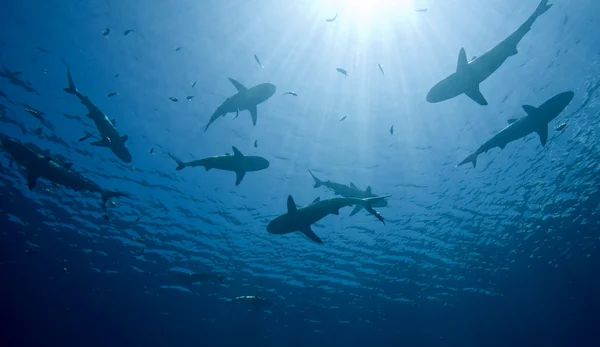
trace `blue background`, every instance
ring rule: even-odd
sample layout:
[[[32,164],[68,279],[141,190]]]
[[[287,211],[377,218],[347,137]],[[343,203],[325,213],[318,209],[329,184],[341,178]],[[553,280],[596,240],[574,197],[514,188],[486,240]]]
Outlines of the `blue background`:
[[[0,98],[8,116],[24,128],[2,121],[1,132],[70,158],[75,169],[106,188],[128,191],[133,197],[116,199],[106,222],[97,195],[73,192],[42,180],[29,192],[22,170],[10,166],[8,155],[1,155],[0,224],[0,309],[2,346],[123,346],[598,346],[597,317],[600,311],[599,252],[600,33],[597,16],[600,4],[592,0],[555,0],[517,47],[520,51],[480,86],[490,106],[481,107],[463,95],[439,104],[427,104],[425,94],[436,82],[454,71],[461,46],[469,57],[482,54],[516,30],[536,8],[538,0],[324,1],[153,1],[22,1],[6,1],[0,14],[0,63],[29,80],[42,96],[26,92],[2,79],[0,87],[9,99]],[[375,194],[391,194],[388,207],[379,209],[388,222],[385,226],[364,212],[349,218],[350,208],[313,226],[325,245],[314,244],[299,234],[271,235],[266,232],[267,221],[285,212],[288,193],[301,205],[333,195],[324,188],[314,189],[307,167],[322,179],[371,188]],[[550,141],[544,148],[535,134],[480,156],[477,168],[454,166],[506,125],[509,118],[524,116],[521,104],[537,105],[567,89],[576,93],[569,107],[550,126]],[[131,166],[120,163],[109,150],[76,141],[92,128],[82,104],[61,89],[67,86],[65,61],[79,89],[115,121],[135,158]],[[231,152],[232,144],[248,155],[261,155],[271,162],[269,170],[248,174],[237,188],[233,173],[192,167],[178,172],[166,151],[188,160]],[[226,78],[231,77],[250,87],[267,81],[276,85],[278,93],[258,107],[258,124],[253,128],[248,111],[220,118],[206,133],[202,130],[214,110],[236,91]],[[218,272],[229,276],[224,282],[182,286],[169,275],[173,270]],[[224,300],[241,295],[260,295],[277,303],[258,313],[241,305],[228,305]],[[41,125],[18,104],[23,102],[43,111],[56,130],[44,129],[39,137],[30,133]],[[566,131],[556,133],[554,126],[567,121]],[[347,79],[335,70],[338,66],[349,70]],[[336,22],[324,22],[338,12]],[[254,60],[253,55],[260,57],[263,69]],[[294,90],[298,97],[281,94]]]

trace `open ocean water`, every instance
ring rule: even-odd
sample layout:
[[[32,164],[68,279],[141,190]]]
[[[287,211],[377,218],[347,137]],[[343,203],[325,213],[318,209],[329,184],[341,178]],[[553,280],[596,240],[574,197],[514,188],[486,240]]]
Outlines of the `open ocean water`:
[[[75,1],[7,0],[1,5],[0,56],[0,172],[0,346],[599,346],[600,278],[600,2],[593,0],[194,0],[105,0]],[[558,107],[538,107],[557,95],[567,101]],[[516,136],[509,144],[498,139],[511,131]],[[510,48],[504,40],[522,34]]]

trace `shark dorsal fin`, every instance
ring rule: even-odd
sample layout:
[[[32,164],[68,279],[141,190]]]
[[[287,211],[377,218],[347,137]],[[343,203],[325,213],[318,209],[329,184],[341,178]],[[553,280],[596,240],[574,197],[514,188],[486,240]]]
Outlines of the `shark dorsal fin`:
[[[351,181],[350,183],[350,187],[355,188],[357,188]]]
[[[536,114],[537,108],[533,106],[529,105],[522,105],[523,110],[529,115],[532,116]]]
[[[232,151],[233,149],[234,156],[243,156],[243,154],[234,146],[232,146]]]
[[[296,211],[297,211],[297,207],[291,195],[289,195],[287,201],[287,205],[288,213],[292,213]]]
[[[371,189],[371,188],[369,185],[366,189],[366,193],[368,194],[372,194]]]
[[[229,80],[235,87],[238,91],[238,92],[247,91],[247,88],[244,86],[239,82],[231,78],[229,78]]]
[[[112,123],[115,128],[116,126],[116,119],[112,119],[111,122]]]
[[[316,203],[320,201],[320,197],[315,198],[312,202],[312,204]]]
[[[507,120],[508,124],[512,124],[514,123],[519,119],[514,118],[511,118]]]
[[[460,52],[459,53],[457,65],[457,72],[459,72],[463,71],[467,68],[468,64],[468,59],[467,61],[466,53],[464,48],[461,48]]]

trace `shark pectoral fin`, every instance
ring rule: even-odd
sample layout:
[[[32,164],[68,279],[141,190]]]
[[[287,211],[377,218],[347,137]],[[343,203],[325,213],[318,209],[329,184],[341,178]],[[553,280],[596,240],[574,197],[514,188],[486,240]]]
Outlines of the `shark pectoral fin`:
[[[243,154],[234,146],[232,146],[232,149],[235,156],[243,156]]]
[[[350,216],[352,216],[358,213],[363,207],[360,205],[356,205],[352,212],[351,211]]]
[[[488,105],[488,103],[482,94],[479,88],[479,85],[475,86],[475,87],[465,91],[465,94],[470,98],[479,104],[483,106]]]
[[[310,226],[309,226],[302,230],[301,231],[302,233],[310,239],[315,242],[321,244],[323,244],[323,241],[311,230]]]
[[[237,109],[236,112],[236,116],[233,118],[236,119],[239,117],[239,109]]]
[[[507,143],[502,143],[497,146],[502,150],[505,148],[506,144]]]
[[[102,139],[98,141],[93,142],[89,143],[94,146],[106,147],[110,147],[110,142],[107,137],[103,137]]]
[[[229,80],[235,87],[239,92],[243,91],[247,91],[247,88],[244,86],[239,82],[231,78],[228,78]]]
[[[253,125],[255,126],[257,122],[257,107],[255,104],[253,107],[249,108],[249,110],[251,114]]]
[[[294,200],[293,199],[291,195],[289,195],[287,201],[287,207],[288,213],[292,213],[297,211],[297,207]]]
[[[240,184],[244,177],[246,173],[245,171],[236,171],[236,186]]]
[[[371,195],[372,193],[371,187],[369,186],[368,186],[365,191],[367,194]]]
[[[457,72],[460,72],[465,70],[468,66],[468,61],[466,56],[466,52],[464,48],[461,48],[460,52],[459,53],[457,64]]]
[[[533,106],[529,105],[522,105],[523,110],[524,110],[528,115],[533,116],[537,113],[537,108]]]
[[[548,136],[548,128],[547,124],[546,124],[537,130],[536,131],[538,134],[539,135],[542,146],[545,146],[547,142]]]

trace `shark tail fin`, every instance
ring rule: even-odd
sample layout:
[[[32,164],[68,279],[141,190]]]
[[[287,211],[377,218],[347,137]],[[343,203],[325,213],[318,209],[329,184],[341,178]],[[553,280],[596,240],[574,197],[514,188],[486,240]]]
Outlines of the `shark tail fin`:
[[[366,211],[373,215],[384,224],[385,224],[385,222],[384,218],[379,212],[374,209],[373,210],[372,204],[376,203],[390,197],[392,195],[386,195],[384,196],[379,196],[370,198],[360,199],[362,202],[362,204]]]
[[[552,4],[548,5],[548,0],[541,0],[536,9],[534,13],[534,16],[540,16],[552,7]]]
[[[69,86],[66,88],[64,88],[64,91],[70,94],[72,94],[77,95],[78,93],[73,80],[70,73],[70,70],[67,66],[67,73]]]
[[[465,164],[471,162],[474,168],[476,167],[477,159],[477,153],[473,153],[466,158],[460,163],[457,165],[455,166],[457,167]]]
[[[316,188],[320,187],[323,183],[323,182],[314,175],[310,169],[308,169],[309,172],[315,182],[313,187]]]
[[[187,166],[186,163],[185,163],[178,158],[174,155],[172,153],[168,152],[168,156],[177,163],[178,167],[177,165],[176,170],[181,170]]]
[[[102,205],[105,206],[108,199],[116,197],[129,196],[129,194],[127,193],[115,191],[105,190],[101,193],[102,203]]]

